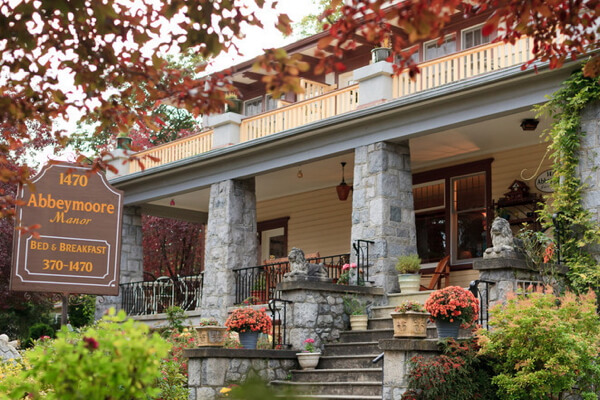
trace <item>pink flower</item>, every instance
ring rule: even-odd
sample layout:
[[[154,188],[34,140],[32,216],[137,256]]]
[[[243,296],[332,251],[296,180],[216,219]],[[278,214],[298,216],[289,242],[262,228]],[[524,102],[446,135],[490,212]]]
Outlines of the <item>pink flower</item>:
[[[350,266],[350,268],[357,268],[357,264],[355,263],[351,263]]]
[[[342,271],[345,271],[350,269],[350,264],[344,264],[342,267]]]

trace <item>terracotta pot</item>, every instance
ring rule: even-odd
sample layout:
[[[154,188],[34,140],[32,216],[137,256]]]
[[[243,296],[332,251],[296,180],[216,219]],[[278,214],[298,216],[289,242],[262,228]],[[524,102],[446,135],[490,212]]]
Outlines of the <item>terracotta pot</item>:
[[[350,318],[351,330],[367,330],[368,320],[368,316],[366,315],[350,315]]]
[[[224,346],[227,334],[227,328],[220,326],[200,326],[195,328],[198,333],[198,347],[220,347]]]
[[[426,313],[411,311],[405,312],[392,312],[391,316],[393,320],[394,333],[394,337],[404,337],[425,338],[427,335],[427,321],[430,315],[429,313]]]
[[[296,353],[301,368],[304,369],[315,369],[319,361],[321,354],[320,352],[316,352],[312,353]]]

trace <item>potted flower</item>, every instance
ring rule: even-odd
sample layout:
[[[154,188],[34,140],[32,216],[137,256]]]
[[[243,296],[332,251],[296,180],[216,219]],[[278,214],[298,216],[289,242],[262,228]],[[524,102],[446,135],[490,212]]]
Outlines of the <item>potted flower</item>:
[[[416,301],[404,301],[401,305],[397,306],[391,314],[393,321],[394,333],[394,337],[427,337],[427,322],[429,315],[422,304]]]
[[[316,350],[314,344],[315,340],[311,338],[307,338],[304,342],[304,349],[300,353],[296,353],[301,369],[313,369],[317,366],[319,359],[321,355],[321,352]]]
[[[225,112],[231,112],[241,114],[242,110],[242,101],[234,94],[227,94],[225,98]]]
[[[198,334],[198,347],[220,347],[224,346],[226,338],[227,332],[226,334],[227,328],[223,326],[220,326],[217,320],[213,318],[202,318],[199,322],[197,327],[195,328]]]
[[[345,296],[342,298],[345,312],[349,315],[351,330],[367,330],[368,318],[366,312],[366,307],[365,302],[361,300],[355,295],[353,296]]]
[[[397,262],[395,267],[399,274],[398,279],[401,293],[419,292],[420,286],[420,274],[418,274],[421,264],[421,260],[417,254],[406,255],[398,257]]]
[[[345,263],[342,267],[340,276],[337,281],[337,284],[352,285],[364,285],[364,280],[358,270],[356,263]]]
[[[431,314],[431,318],[435,321],[439,338],[450,337],[458,338],[458,332],[461,325],[466,328],[472,326],[478,318],[479,308],[479,302],[471,292],[458,286],[450,286],[443,289],[437,290],[432,293],[425,303],[426,310]]]
[[[266,313],[264,308],[257,310],[251,307],[236,308],[229,316],[225,324],[229,331],[237,332],[239,335],[240,342],[245,349],[256,349],[259,334],[263,333],[267,334],[271,333],[272,327],[272,323],[271,319]]]

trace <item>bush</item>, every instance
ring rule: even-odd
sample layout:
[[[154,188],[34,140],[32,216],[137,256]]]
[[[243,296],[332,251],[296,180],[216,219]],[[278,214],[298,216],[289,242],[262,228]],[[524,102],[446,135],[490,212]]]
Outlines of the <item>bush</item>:
[[[80,328],[88,325],[94,322],[96,302],[96,296],[88,295],[73,296],[69,300],[69,306],[68,311],[69,323],[75,328]]]
[[[41,398],[66,400],[85,399],[93,400],[98,399],[125,400],[154,398],[158,393],[157,382],[160,375],[160,359],[166,356],[169,346],[158,334],[149,334],[149,328],[145,325],[126,318],[125,313],[121,312],[115,316],[113,311],[95,326],[87,328],[81,333],[71,332],[64,328],[58,333],[56,340],[46,340],[37,342],[35,347],[27,351],[24,356],[25,360],[31,367],[14,376],[10,376],[0,381],[0,399],[21,399],[25,393],[30,394],[28,398],[37,399]]]
[[[31,347],[35,341],[43,337],[55,338],[55,330],[49,325],[45,323],[40,322],[33,325],[29,328],[29,334],[28,338],[24,344],[24,347]]]
[[[600,367],[598,363],[600,344],[600,321],[596,312],[596,299],[591,291],[586,295],[576,296],[570,292],[559,298],[550,293],[533,293],[523,296],[510,298],[505,306],[494,307],[491,311],[490,325],[492,330],[482,332],[480,341],[483,353],[496,360],[493,364],[496,374],[492,382],[498,385],[500,395],[512,400],[557,398],[564,392],[572,392],[580,394],[583,399],[597,399],[595,388],[600,379]]]
[[[411,368],[408,378],[408,389],[403,396],[402,400],[470,400],[474,399],[491,400],[496,399],[495,390],[491,382],[491,370],[486,359],[478,355],[479,347],[475,339],[457,341],[450,339],[444,343],[444,354],[429,358],[418,356],[412,358],[410,362]]]

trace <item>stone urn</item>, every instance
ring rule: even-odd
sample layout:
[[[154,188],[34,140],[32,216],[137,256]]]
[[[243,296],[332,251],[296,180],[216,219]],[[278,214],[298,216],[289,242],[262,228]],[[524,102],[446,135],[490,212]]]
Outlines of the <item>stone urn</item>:
[[[404,312],[394,312],[390,313],[393,321],[394,337],[405,338],[423,338],[427,337],[427,321],[430,315],[429,313],[423,312],[408,311]]]
[[[368,316],[366,315],[351,315],[349,316],[350,320],[351,330],[367,330],[368,320]]]
[[[321,354],[320,352],[303,352],[299,353],[296,353],[300,366],[304,370],[315,369],[318,364]]]
[[[198,347],[223,347],[227,336],[227,328],[222,326],[200,326],[195,328],[198,334]]]

